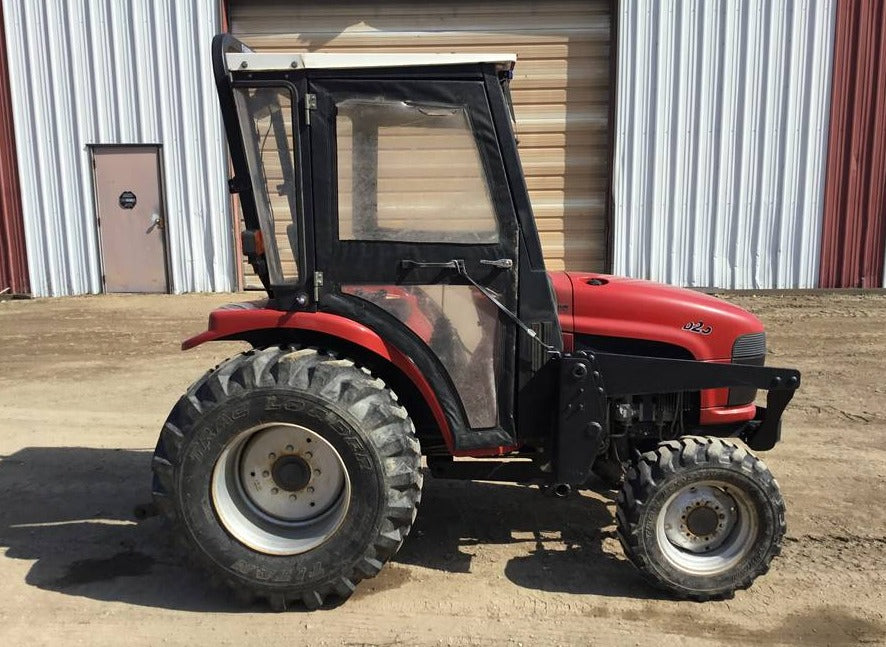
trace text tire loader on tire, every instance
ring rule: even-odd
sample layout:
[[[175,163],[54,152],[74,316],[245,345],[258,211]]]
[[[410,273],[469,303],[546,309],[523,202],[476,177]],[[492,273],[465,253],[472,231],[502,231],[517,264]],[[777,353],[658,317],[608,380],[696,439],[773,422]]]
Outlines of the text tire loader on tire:
[[[213,41],[214,72],[234,171],[229,190],[238,194],[244,218],[243,250],[268,293],[267,299],[223,307],[211,313],[208,330],[184,342],[185,350],[210,340],[244,340],[253,348],[220,364],[194,383],[176,404],[163,427],[153,460],[154,501],[194,564],[246,601],[263,598],[276,610],[300,604],[312,609],[349,596],[362,579],[374,576],[396,554],[413,524],[422,493],[421,456],[435,477],[535,483],[559,493],[586,486],[594,473],[606,488],[618,488],[617,528],[625,553],[650,582],[680,597],[701,600],[728,597],[767,571],[785,536],[784,504],[777,483],[754,451],[770,450],[780,438],[780,418],[801,378],[796,370],[764,367],[765,332],[755,316],[710,296],[657,284],[591,273],[546,271],[513,133],[508,85],[516,59],[510,55],[257,54],[224,33]],[[753,403],[758,389],[768,391],[766,407]]]

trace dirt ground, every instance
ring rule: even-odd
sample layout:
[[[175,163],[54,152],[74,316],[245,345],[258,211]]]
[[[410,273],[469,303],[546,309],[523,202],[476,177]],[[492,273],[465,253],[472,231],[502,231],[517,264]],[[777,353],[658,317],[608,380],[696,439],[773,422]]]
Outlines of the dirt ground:
[[[783,488],[788,508],[788,539],[771,572],[732,600],[702,604],[673,601],[646,586],[623,556],[614,535],[611,498],[587,493],[558,502],[521,486],[427,480],[416,526],[399,555],[376,579],[364,582],[349,603],[331,610],[274,614],[261,607],[244,609],[175,562],[159,519],[134,522],[132,508],[149,500],[150,456],[160,425],[178,396],[203,371],[241,347],[229,342],[180,353],[179,340],[202,329],[209,309],[244,295],[116,296],[0,302],[0,550],[0,644],[308,644],[312,645],[797,644],[886,644],[886,295],[829,294],[796,296],[728,296],[761,317],[769,329],[770,363],[801,368],[805,383],[785,415],[783,443],[765,457]]]

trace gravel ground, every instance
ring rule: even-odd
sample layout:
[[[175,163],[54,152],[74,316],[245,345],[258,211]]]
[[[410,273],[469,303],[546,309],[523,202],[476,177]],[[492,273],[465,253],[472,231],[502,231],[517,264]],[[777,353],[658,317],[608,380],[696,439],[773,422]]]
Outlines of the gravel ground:
[[[800,367],[805,381],[785,415],[783,442],[765,457],[784,490],[789,512],[785,550],[769,574],[731,600],[703,604],[673,601],[646,586],[622,556],[612,525],[613,503],[609,497],[586,492],[563,501],[541,497],[535,489],[507,485],[427,480],[417,525],[399,555],[377,578],[364,582],[348,604],[326,611],[273,614],[260,607],[245,609],[175,562],[159,518],[135,523],[131,510],[149,499],[150,455],[165,414],[189,383],[216,362],[239,351],[238,343],[210,344],[184,354],[177,349],[180,339],[202,329],[209,309],[245,295],[111,296],[0,302],[0,551],[0,644],[239,644],[271,641],[298,644],[413,645],[660,644],[667,639],[684,644],[886,644],[886,345],[886,297],[881,294],[811,294],[771,296],[725,295],[760,316],[769,329],[769,364]]]

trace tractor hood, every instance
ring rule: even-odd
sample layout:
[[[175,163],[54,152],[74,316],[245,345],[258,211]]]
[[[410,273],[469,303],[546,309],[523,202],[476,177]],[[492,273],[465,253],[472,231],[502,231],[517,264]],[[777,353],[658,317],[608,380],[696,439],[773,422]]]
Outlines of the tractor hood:
[[[551,276],[557,299],[561,325],[564,333],[647,340],[685,347],[697,360],[731,360],[736,337],[763,332],[763,325],[755,316],[740,308],[715,297],[698,292],[648,281],[587,272],[552,272]]]

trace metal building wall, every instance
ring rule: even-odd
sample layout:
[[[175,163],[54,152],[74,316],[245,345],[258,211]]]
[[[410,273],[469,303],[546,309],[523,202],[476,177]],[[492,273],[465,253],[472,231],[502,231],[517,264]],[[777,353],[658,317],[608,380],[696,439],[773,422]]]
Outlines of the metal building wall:
[[[2,5],[0,5],[0,293],[9,292],[16,294],[29,292],[27,267],[22,218],[13,125],[13,120],[4,34]]]
[[[210,41],[221,25],[218,0],[117,0],[99,3],[88,0],[3,0],[29,269],[32,291],[36,296],[63,295],[100,292],[100,265],[88,144],[161,144],[172,291],[230,291],[234,283],[230,208],[225,183],[227,167],[222,130],[211,73]]]
[[[777,2],[754,0],[663,0],[659,2],[623,0],[619,3],[616,119],[613,188],[614,272],[684,285],[729,288],[809,288],[817,286],[829,113],[835,8],[834,0],[785,0]]]
[[[886,251],[886,2],[882,0],[843,0],[837,8],[832,115],[825,200],[820,287],[886,287],[884,272],[884,255]]]
[[[611,35],[611,0],[442,0],[432,3],[413,0],[354,0],[332,3],[315,0],[229,0],[231,32],[257,51],[386,52],[513,52],[519,57],[511,87],[523,168],[548,269],[602,270],[606,262],[606,228],[610,171]]]

